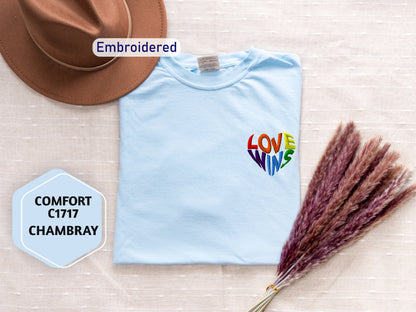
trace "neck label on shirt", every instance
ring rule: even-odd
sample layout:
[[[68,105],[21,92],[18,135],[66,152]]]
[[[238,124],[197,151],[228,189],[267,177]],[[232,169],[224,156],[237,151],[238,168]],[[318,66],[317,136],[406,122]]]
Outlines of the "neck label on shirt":
[[[220,68],[220,66],[218,56],[212,55],[214,56],[202,56],[197,58],[198,64],[200,71],[208,71],[219,70]]]

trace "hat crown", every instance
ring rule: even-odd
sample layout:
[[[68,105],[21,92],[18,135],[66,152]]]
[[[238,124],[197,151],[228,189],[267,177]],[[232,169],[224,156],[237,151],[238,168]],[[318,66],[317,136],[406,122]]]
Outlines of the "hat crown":
[[[109,61],[109,59],[95,56],[92,50],[92,44],[96,38],[123,38],[128,37],[130,25],[129,14],[127,4],[122,0],[105,1],[101,0],[19,0],[20,5],[28,32],[40,49],[53,59],[59,62],[70,66],[90,68],[102,65]]]

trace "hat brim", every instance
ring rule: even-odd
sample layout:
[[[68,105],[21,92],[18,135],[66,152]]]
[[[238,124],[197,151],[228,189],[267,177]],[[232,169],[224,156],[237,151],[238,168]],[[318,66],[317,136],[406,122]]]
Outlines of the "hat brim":
[[[90,105],[106,103],[119,98],[133,90],[147,78],[158,62],[159,57],[120,57],[115,62],[100,70],[89,72],[73,70],[55,62],[45,55],[36,45],[27,32],[18,1],[2,1],[0,8],[0,50],[3,57],[11,68],[25,83],[38,92],[50,98],[66,103],[80,105]],[[132,19],[132,38],[165,38],[167,30],[166,14],[163,0],[126,0]]]

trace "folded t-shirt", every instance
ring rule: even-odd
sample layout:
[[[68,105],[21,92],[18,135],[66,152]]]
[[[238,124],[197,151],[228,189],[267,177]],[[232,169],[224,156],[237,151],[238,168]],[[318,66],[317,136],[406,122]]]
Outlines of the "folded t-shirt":
[[[298,164],[301,91],[301,69],[298,55],[272,52],[251,48],[246,51],[219,56],[220,69],[215,71],[199,71],[197,56],[184,54],[174,57],[162,57],[151,75],[134,91],[120,99],[120,161],[119,184],[114,252],[114,263],[180,264],[191,263],[238,264],[276,264],[300,205],[299,169]]]

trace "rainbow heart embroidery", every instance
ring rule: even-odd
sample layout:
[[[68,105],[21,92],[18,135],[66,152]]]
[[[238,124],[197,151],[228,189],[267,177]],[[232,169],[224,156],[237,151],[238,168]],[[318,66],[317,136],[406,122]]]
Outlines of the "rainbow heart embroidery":
[[[258,138],[257,145],[253,143],[254,137],[253,133],[248,140],[248,152],[251,157],[257,164],[261,168],[271,176],[272,176],[285,166],[290,162],[295,151],[296,147],[294,137],[287,133],[279,133],[276,141],[275,137],[270,138],[267,134],[263,133]],[[282,137],[284,141],[284,150],[281,151]]]

